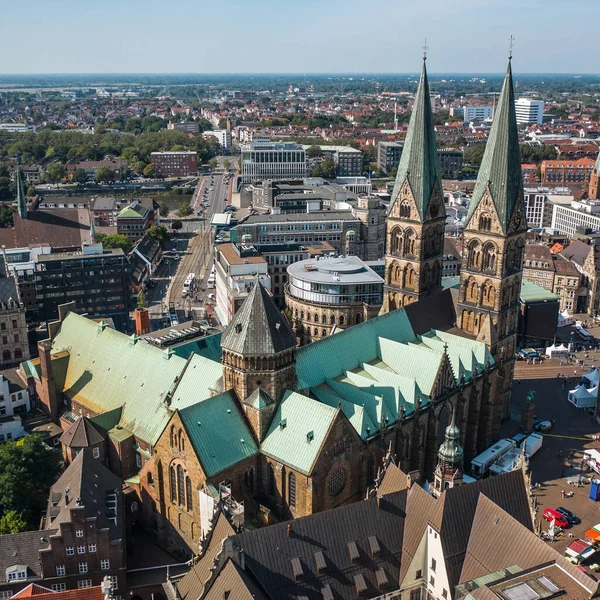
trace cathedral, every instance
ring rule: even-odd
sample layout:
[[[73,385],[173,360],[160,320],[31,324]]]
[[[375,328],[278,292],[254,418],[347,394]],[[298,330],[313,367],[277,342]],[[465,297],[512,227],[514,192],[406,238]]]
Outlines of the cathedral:
[[[507,70],[465,228],[464,256],[459,289],[442,289],[441,280],[445,211],[437,156],[426,68],[424,63],[388,216],[384,306],[379,316],[299,348],[288,321],[258,280],[225,331],[196,344],[165,351],[70,312],[50,328],[51,339],[40,344],[40,358],[21,365],[22,376],[36,388],[41,403],[55,418],[66,408],[75,428],[78,419],[88,419],[99,436],[97,456],[133,488],[142,502],[139,517],[167,549],[183,558],[198,554],[217,506],[228,503],[241,521],[263,524],[304,516],[362,499],[375,480],[384,456],[394,456],[398,466],[413,479],[433,482],[433,494],[462,483],[462,466],[497,439],[501,420],[509,414],[525,226],[519,150],[511,68]]]

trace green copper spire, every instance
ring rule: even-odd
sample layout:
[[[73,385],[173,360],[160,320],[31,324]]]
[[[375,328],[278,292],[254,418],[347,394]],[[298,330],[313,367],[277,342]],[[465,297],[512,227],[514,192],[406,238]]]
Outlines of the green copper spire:
[[[442,189],[440,178],[439,158],[438,159],[426,66],[426,58],[424,57],[423,66],[401,158],[398,169],[392,197],[392,204],[395,202],[404,182],[408,179],[422,221],[426,218],[428,205],[436,182],[439,186],[440,194]]]
[[[462,448],[460,445],[460,431],[456,424],[456,408],[452,414],[451,422],[446,429],[445,436],[445,440],[439,449],[438,454],[439,459],[447,463],[454,464],[462,463],[464,453]]]
[[[499,217],[504,233],[508,231],[510,223],[515,207],[519,204],[523,205],[523,188],[519,142],[512,76],[511,63],[510,58],[508,65],[502,89],[494,116],[488,140],[471,201],[467,218],[467,225],[488,187]],[[526,214],[523,209],[522,215]]]
[[[18,213],[21,218],[26,219],[27,217],[27,201],[24,189],[23,179],[22,174],[20,169],[17,169],[16,175],[17,197],[17,207]]]

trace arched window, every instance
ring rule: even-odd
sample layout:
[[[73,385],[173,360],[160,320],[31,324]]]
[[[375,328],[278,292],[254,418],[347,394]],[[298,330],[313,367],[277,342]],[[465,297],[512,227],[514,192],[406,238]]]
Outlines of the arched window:
[[[491,230],[491,226],[492,220],[490,215],[486,213],[482,213],[479,219],[479,230],[484,231],[489,231]]]
[[[290,472],[288,479],[288,503],[290,507],[295,508],[296,506],[296,479],[294,473]]]
[[[270,496],[274,497],[275,495],[276,488],[275,483],[275,476],[274,469],[272,464],[269,464],[268,475],[269,479],[268,484],[268,491]]]
[[[247,488],[251,491],[254,489],[254,469],[255,468],[251,467],[245,472],[244,477],[244,481]]]
[[[318,336],[318,329],[315,327],[313,330],[313,334],[314,336]]]
[[[309,323],[311,320],[311,313],[309,312],[307,312],[307,316],[306,319]]]
[[[392,283],[402,284],[401,283],[402,277],[402,273],[400,265],[397,264],[392,267],[393,271],[392,272]]]
[[[326,337],[327,335],[327,331],[328,330],[324,329],[322,331],[322,337]]]
[[[522,238],[519,238],[516,243],[516,247],[515,266],[518,270],[522,268],[524,253],[524,243]]]
[[[314,321],[315,323],[319,323],[319,318],[318,313],[315,312],[314,315]]]
[[[490,242],[485,244],[483,251],[483,255],[482,264],[483,270],[488,270],[490,271],[495,270],[496,262],[496,248],[494,244]]]
[[[345,471],[342,469],[336,469],[331,476],[328,483],[328,491],[331,496],[336,496],[342,491],[345,486]]]
[[[184,475],[183,468],[180,464],[177,467],[177,496],[178,504],[182,506],[185,504],[184,487]]]
[[[172,465],[170,468],[170,494],[171,502],[175,503],[177,499],[176,496],[176,474],[175,469]]]
[[[360,313],[356,313],[355,318],[355,324],[358,324],[362,322],[362,314]]]
[[[185,449],[185,442],[183,434],[183,431],[180,429],[178,433],[178,447],[180,452],[183,452]]]
[[[170,431],[170,444],[171,448],[175,448],[176,446],[176,438],[175,427],[176,426],[172,425]]]
[[[147,485],[150,487],[154,487],[154,483],[153,476],[151,472],[148,472],[147,475]]]
[[[411,213],[410,204],[408,201],[404,201],[400,206],[400,211],[399,209],[400,217],[403,218],[410,218]]]
[[[323,313],[321,321],[323,325],[327,323],[327,316],[328,315],[324,314]]]
[[[333,325],[335,324],[335,315],[331,315],[330,318],[330,324]]]
[[[301,320],[304,320],[304,311],[301,311],[300,316]]]
[[[415,250],[415,246],[416,234],[412,229],[408,229],[405,233],[403,244],[403,254],[409,256],[414,255]]]
[[[10,350],[6,349],[3,352],[3,360],[7,361],[11,360],[11,354]]]
[[[394,255],[400,255],[402,247],[402,231],[400,228],[396,228],[392,231],[390,240],[391,248],[391,253]]]
[[[469,248],[467,266],[468,268],[477,269],[481,269],[481,246],[478,240],[473,240],[470,245]]]
[[[340,325],[344,325],[345,319],[343,315],[342,314],[339,318],[339,323]]]
[[[186,477],[186,505],[188,511],[192,511],[194,509],[193,508],[192,486],[190,477]]]
[[[20,348],[16,348],[14,352],[14,355],[15,359],[19,359],[22,358],[23,354],[22,349]]]

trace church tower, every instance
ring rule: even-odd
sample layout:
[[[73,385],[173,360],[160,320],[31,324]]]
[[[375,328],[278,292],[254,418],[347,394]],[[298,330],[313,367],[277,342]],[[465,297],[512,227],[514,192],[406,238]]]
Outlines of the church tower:
[[[600,200],[600,153],[599,151],[596,161],[593,172],[592,172],[589,183],[588,196],[591,199],[596,200]]]
[[[296,338],[287,320],[277,307],[269,294],[257,280],[248,296],[222,335],[221,339],[224,389],[235,391],[256,437],[260,441],[267,429],[278,400],[286,389],[294,389]]]
[[[510,59],[469,209],[464,230],[463,257],[457,315],[458,327],[486,343],[500,368],[501,388],[498,398],[500,419],[508,416],[517,332],[519,301],[522,277],[522,267],[527,227],[526,223],[518,132],[515,110],[511,63]]]
[[[445,217],[445,211],[429,90],[425,61],[425,57],[410,121],[398,170],[386,226],[385,282],[384,302],[381,313],[385,313],[419,300],[440,287],[441,280]]]
[[[435,470],[433,484],[430,488],[431,494],[437,498],[442,494],[444,490],[453,487],[463,484],[463,460],[464,456],[463,449],[460,445],[460,431],[456,424],[456,408],[452,414],[452,418],[450,423],[445,432],[445,440],[440,447],[438,453],[438,463]]]

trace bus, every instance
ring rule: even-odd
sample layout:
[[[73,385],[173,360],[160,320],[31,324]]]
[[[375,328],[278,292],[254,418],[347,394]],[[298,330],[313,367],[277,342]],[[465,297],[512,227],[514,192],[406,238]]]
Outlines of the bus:
[[[186,278],[183,285],[182,296],[184,298],[194,292],[195,282],[196,277],[194,273],[189,273]]]
[[[489,474],[489,470],[493,463],[516,446],[515,440],[505,438],[497,442],[478,456],[474,458],[471,464],[471,470],[474,477],[478,479],[486,476]]]

